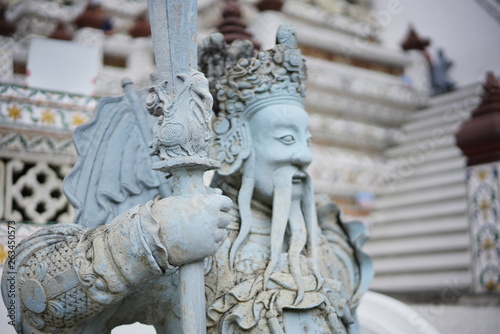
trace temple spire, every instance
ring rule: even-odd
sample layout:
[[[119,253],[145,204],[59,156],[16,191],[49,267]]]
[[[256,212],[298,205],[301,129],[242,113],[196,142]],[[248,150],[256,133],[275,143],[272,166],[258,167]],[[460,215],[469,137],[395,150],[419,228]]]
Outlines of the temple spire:
[[[408,33],[405,39],[401,44],[402,49],[406,51],[411,50],[418,50],[425,51],[425,50],[430,44],[430,39],[420,37],[417,33],[413,25],[410,25]]]
[[[472,112],[472,118],[463,124],[461,128],[456,135],[456,141],[458,146],[468,158],[467,163],[468,166],[500,161],[500,83],[491,71],[489,72],[483,86],[483,91],[481,103]]]
[[[226,0],[224,8],[222,14],[223,17],[217,27],[219,32],[223,34],[225,42],[229,44],[236,40],[250,40],[256,49],[260,49],[260,43],[253,38],[253,34],[247,30],[247,24],[242,18],[241,8],[237,0]]]

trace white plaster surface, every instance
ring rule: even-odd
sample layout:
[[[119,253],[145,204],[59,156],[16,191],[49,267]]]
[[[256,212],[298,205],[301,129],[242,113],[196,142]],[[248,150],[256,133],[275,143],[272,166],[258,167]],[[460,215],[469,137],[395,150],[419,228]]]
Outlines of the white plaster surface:
[[[156,332],[153,326],[141,324],[139,323],[133,323],[135,324],[125,325],[119,326],[112,330],[111,334],[135,334],[139,333],[144,334],[156,334]]]
[[[87,45],[71,42],[50,39],[34,38],[31,43],[27,64],[28,70],[27,83],[29,87],[40,88],[50,90],[67,92],[76,94],[91,95],[94,93],[95,83],[100,66],[101,58],[101,52],[98,46]]]
[[[374,0],[375,12],[379,17],[383,27],[380,37],[384,45],[389,48],[400,50],[399,45],[406,35],[410,22],[414,25],[419,36],[432,38],[431,45],[429,49],[432,56],[436,59],[436,51],[438,47],[443,48],[448,58],[454,61],[454,65],[449,73],[451,78],[460,86],[475,82],[484,80],[486,71],[491,70],[500,73],[500,22],[496,21],[477,1],[469,0],[443,1],[429,0]]]
[[[461,306],[446,306],[439,304],[415,305],[410,305],[419,315],[434,325],[439,332],[443,334],[467,333],[482,334],[491,334],[500,333],[500,307],[483,307]]]
[[[364,334],[440,334],[432,325],[424,320],[421,315],[408,306],[393,298],[377,293],[369,291],[362,298],[357,314]]]

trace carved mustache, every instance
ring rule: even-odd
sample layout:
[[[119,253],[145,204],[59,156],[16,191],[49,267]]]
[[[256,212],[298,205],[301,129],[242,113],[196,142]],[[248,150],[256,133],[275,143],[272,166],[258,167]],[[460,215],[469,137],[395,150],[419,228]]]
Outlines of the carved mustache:
[[[308,175],[305,171],[299,170],[293,175],[292,180],[304,180],[306,179]]]

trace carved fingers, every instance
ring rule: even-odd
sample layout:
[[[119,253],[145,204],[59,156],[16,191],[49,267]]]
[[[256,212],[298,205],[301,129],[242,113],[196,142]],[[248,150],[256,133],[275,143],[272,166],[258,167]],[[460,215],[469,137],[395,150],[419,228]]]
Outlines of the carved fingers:
[[[181,196],[174,196],[163,199],[157,202],[151,209],[151,214],[156,221],[160,224],[160,237],[168,253],[168,261],[173,265],[180,265],[203,260],[206,257],[213,255],[218,249],[222,240],[226,237],[227,233],[225,228],[231,220],[229,212],[232,206],[232,202],[228,197],[216,194],[211,195]]]
[[[228,197],[220,195],[212,195],[207,198],[208,202],[209,201],[208,205],[210,209],[215,211],[215,219],[212,223],[216,225],[212,228],[213,234],[213,240],[217,245],[218,250],[219,243],[224,240],[227,235],[226,227],[229,223],[231,219],[229,212],[232,206],[232,201]]]

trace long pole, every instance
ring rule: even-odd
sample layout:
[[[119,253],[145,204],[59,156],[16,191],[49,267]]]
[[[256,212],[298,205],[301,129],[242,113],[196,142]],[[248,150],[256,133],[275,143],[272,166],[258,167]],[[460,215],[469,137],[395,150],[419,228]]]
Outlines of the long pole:
[[[211,132],[209,128],[211,112],[211,98],[206,80],[200,73],[196,72],[197,60],[196,28],[197,24],[197,0],[148,0],[148,6],[156,65],[155,86],[150,91],[147,103],[149,112],[160,118],[156,127],[155,137],[157,144],[155,153],[163,160],[152,168],[169,173],[173,176],[173,196],[181,195],[204,194],[203,176],[204,170],[216,168],[218,164],[208,158]],[[180,268],[180,283],[181,329],[184,334],[206,334],[205,312],[204,267],[202,261],[185,265]],[[163,115],[158,109],[163,109]],[[200,144],[195,146],[193,142]]]

